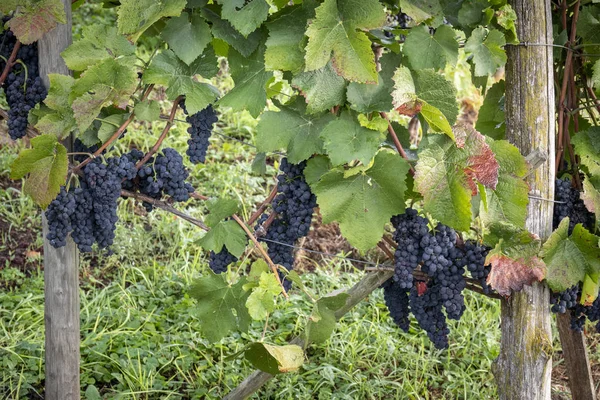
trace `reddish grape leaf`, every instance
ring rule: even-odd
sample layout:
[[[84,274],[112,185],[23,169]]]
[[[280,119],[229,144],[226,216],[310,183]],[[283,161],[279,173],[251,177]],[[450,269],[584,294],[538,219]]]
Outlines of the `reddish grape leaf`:
[[[467,174],[474,182],[477,181],[483,185],[490,188],[495,189],[498,182],[499,164],[489,145],[485,142],[485,137],[470,125],[459,123],[453,127],[457,147],[466,149],[471,154],[467,160],[467,166],[465,170]],[[473,194],[477,193],[476,187]]]
[[[497,253],[487,257],[486,262],[492,265],[491,271],[487,279],[488,284],[501,295],[508,297],[512,291],[520,291],[524,285],[530,285],[536,281],[540,281],[545,277],[546,267],[543,261],[537,257],[513,259],[504,255]]]
[[[37,41],[42,38],[44,34],[56,27],[57,23],[66,24],[66,15],[62,1],[58,0],[42,0],[37,2],[30,2],[17,8],[15,15],[8,21],[8,26],[19,40],[24,44],[30,44]]]

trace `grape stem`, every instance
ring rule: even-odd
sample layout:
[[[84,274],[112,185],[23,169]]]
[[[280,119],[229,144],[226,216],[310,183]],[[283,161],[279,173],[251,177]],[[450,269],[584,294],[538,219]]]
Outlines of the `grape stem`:
[[[390,250],[385,244],[383,241],[380,241],[377,245],[387,256],[389,258],[393,260],[394,259],[394,255]]]
[[[146,202],[150,204],[154,207],[162,209],[171,213],[197,226],[206,231],[210,230],[203,222],[179,210],[167,203],[150,197],[142,194],[129,191],[125,190],[121,190],[121,196],[132,198]]]
[[[400,155],[408,162],[410,171],[413,176],[415,171],[411,164],[407,155],[404,149],[397,136],[389,118],[385,112],[380,112],[380,116],[386,120],[388,124],[388,132],[392,138],[395,146]]]
[[[252,225],[263,213],[267,207],[273,200],[275,197],[277,193],[277,185],[275,185],[271,191],[268,197],[261,203],[257,209],[250,217],[247,221],[248,225]]]
[[[135,114],[133,110],[127,119],[107,141],[100,146],[98,150],[93,153],[94,158],[101,155],[104,150],[111,144],[120,137],[127,128],[127,126],[133,121]],[[73,168],[73,173],[76,173],[82,169],[86,165],[94,159],[91,157],[85,160]],[[142,97],[142,101],[148,97],[154,86],[153,84],[148,87],[146,91]]]
[[[154,145],[145,155],[141,160],[137,162],[136,167],[139,170],[159,149],[167,135],[169,131],[173,125],[173,121],[175,117],[176,112],[180,102],[183,100],[184,96],[178,96],[173,103],[169,118],[161,134]]]
[[[247,226],[236,214],[233,214],[232,217],[240,226],[243,229],[254,244],[273,272],[278,282],[281,287],[282,293],[287,300],[289,297],[284,287],[281,279],[278,272],[277,267],[273,262],[267,253]]]
[[[6,63],[6,65],[1,75],[0,76],[0,86],[2,86],[8,75],[11,69],[15,64],[16,57],[19,50],[21,46],[21,41],[17,40],[14,46],[10,56]]]

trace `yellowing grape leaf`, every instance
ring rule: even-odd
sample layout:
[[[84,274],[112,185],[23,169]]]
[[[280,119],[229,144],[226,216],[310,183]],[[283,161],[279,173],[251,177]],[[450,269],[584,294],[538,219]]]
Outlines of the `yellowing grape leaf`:
[[[8,22],[8,26],[19,40],[24,44],[30,44],[37,41],[42,38],[44,34],[56,27],[57,23],[66,24],[66,14],[62,0],[41,0],[37,1],[20,2],[20,6],[16,10],[14,15]]]

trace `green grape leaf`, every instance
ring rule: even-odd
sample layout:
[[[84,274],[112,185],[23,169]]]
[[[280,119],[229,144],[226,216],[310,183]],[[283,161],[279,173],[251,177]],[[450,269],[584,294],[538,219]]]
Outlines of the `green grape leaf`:
[[[275,375],[281,373],[297,371],[302,365],[304,361],[304,353],[301,347],[294,345],[275,346],[262,342],[256,342],[249,345],[244,352],[246,360],[250,362],[253,367],[270,374]]]
[[[490,225],[490,233],[485,238],[487,243],[494,247],[488,254],[485,264],[491,264],[491,270],[486,282],[501,295],[509,296],[512,291],[520,291],[524,285],[530,285],[535,281],[541,281],[545,277],[547,268],[543,260],[538,257],[542,243],[539,238],[525,230],[505,223],[496,222]]]
[[[228,21],[221,19],[220,14],[220,7],[213,6],[203,7],[203,16],[212,23],[212,28],[211,30],[214,37],[225,42],[245,57],[249,57],[258,47],[262,39],[262,35],[259,29],[245,37],[232,26]]]
[[[207,201],[206,203],[209,213],[205,218],[205,222],[207,226],[212,228],[225,219],[231,216],[240,210],[240,206],[238,201],[234,199],[220,198],[215,198]]]
[[[232,77],[236,85],[224,96],[217,103],[219,106],[230,107],[235,111],[240,111],[247,110],[255,119],[262,112],[266,105],[266,85],[273,73],[265,70],[264,57],[265,47],[261,46],[251,57],[247,58],[235,50],[230,50],[229,55],[229,63]]]
[[[596,61],[595,60],[592,70],[592,85],[597,91],[599,87],[600,89],[600,59]]]
[[[66,24],[67,20],[63,2],[60,0],[42,0],[38,1],[29,1],[25,2],[21,1],[14,14],[7,23],[7,25],[19,40],[23,44],[27,45],[35,42],[42,38],[45,34],[55,28],[59,22],[61,24]]]
[[[108,58],[115,58],[123,56],[129,56],[135,54],[135,46],[131,43],[123,36],[118,34],[116,27],[108,27],[104,25],[93,24],[83,27],[82,38],[72,44],[64,50],[61,54],[68,68],[75,71],[83,71],[89,67],[98,63]]]
[[[454,140],[455,138],[451,127],[448,121],[442,112],[438,109],[425,102],[421,102],[421,106],[420,113],[425,120],[429,126],[429,131],[433,132],[444,133]]]
[[[280,149],[287,149],[287,155],[290,162],[298,163],[309,158],[315,153],[319,154],[323,152],[323,144],[320,134],[323,128],[335,117],[329,113],[322,115],[310,115],[305,113],[305,102],[298,98],[293,106],[281,106],[279,112],[269,111],[263,113],[257,126],[257,134],[256,143],[258,150],[263,152],[276,151]]]
[[[477,27],[471,34],[465,45],[465,51],[473,55],[473,59],[475,66],[475,76],[484,76],[493,75],[497,69],[503,66],[506,62],[506,54],[503,47],[506,43],[504,35],[499,31],[495,29],[488,30],[483,27]]]
[[[328,157],[322,155],[318,155],[309,159],[304,170],[305,179],[308,184],[311,185],[319,181],[322,177],[324,175],[332,169],[331,163]]]
[[[150,122],[158,120],[160,116],[160,105],[157,101],[151,100],[145,100],[136,104],[134,109],[137,119]]]
[[[229,21],[236,30],[246,37],[260,26],[267,19],[269,10],[269,4],[264,0],[216,0],[223,5],[221,14],[223,18]]]
[[[481,207],[480,214],[481,219],[484,224],[489,224],[495,221],[500,221],[509,223],[520,228],[524,227],[527,214],[529,188],[528,184],[524,181],[524,177],[527,172],[527,165],[524,158],[516,147],[506,141],[494,141],[490,139],[488,142],[498,162],[499,166],[498,182],[495,189],[487,188],[485,190],[487,202],[487,206]]]
[[[497,140],[503,139],[505,136],[505,118],[504,103],[505,81],[501,80],[487,90],[483,104],[479,111],[476,123],[476,129],[483,134]]]
[[[180,95],[186,95],[186,109],[190,115],[202,110],[215,101],[218,91],[212,86],[208,84],[199,82],[194,79],[195,74],[200,74],[207,78],[212,72],[212,60],[216,60],[212,51],[208,51],[203,55],[197,58],[189,67],[183,62],[170,50],[166,50],[156,56],[144,74],[143,79],[144,83],[165,85],[168,87],[166,93],[170,100],[174,100]]]
[[[518,36],[516,30],[516,25],[517,17],[516,13],[513,8],[509,4],[505,4],[497,10],[495,14],[498,25],[505,29],[505,34],[507,41],[513,44],[518,44]]]
[[[489,7],[489,2],[486,0],[476,0],[470,1],[462,2],[462,6],[459,11],[457,16],[459,24],[466,28],[474,28],[478,26],[482,21],[484,17],[484,10]]]
[[[131,96],[137,88],[137,75],[130,57],[117,60],[109,58],[87,69],[73,85],[71,94],[74,116],[80,131],[85,131],[97,116],[103,107],[114,105],[120,108],[125,108],[128,104]]]
[[[130,114],[124,113],[119,113],[106,116],[100,122],[100,126],[97,133],[97,138],[104,144],[118,129],[125,121]]]
[[[316,10],[316,17],[311,22],[305,34],[309,37],[305,55],[306,70],[316,70],[322,68],[333,58],[333,64],[339,74],[349,81],[366,82],[377,82],[377,74],[375,62],[371,48],[371,43],[366,34],[358,30],[366,30],[378,28],[385,24],[386,16],[382,5],[376,0],[325,0]]]
[[[441,222],[457,230],[468,231],[470,226],[472,217],[471,208],[471,197],[478,193],[477,182],[494,189],[497,183],[499,166],[491,149],[485,142],[484,137],[472,128],[465,126],[456,126],[454,132],[456,139],[456,144],[446,137],[431,137],[429,146],[420,152],[419,159],[415,169],[415,189],[424,196],[424,209]]]
[[[405,208],[404,197],[406,175],[409,168],[408,163],[396,153],[386,150],[382,150],[376,155],[373,165],[364,171],[349,177],[344,177],[344,171],[335,169],[323,175],[318,182],[311,184],[311,188],[317,197],[324,223],[339,222],[341,232],[351,245],[361,250],[366,250],[375,246],[383,235],[385,225],[392,216],[403,212]]]
[[[175,17],[179,16],[186,5],[186,0],[121,0],[121,4],[117,12],[118,17],[117,21],[119,33],[123,34],[127,34],[132,42],[136,42],[145,30],[164,17]]]
[[[190,16],[187,12],[183,12],[179,17],[170,18],[161,34],[163,38],[179,59],[189,65],[201,55],[212,39],[211,31],[207,23],[200,15],[194,14]]]
[[[65,184],[68,168],[67,150],[63,145],[59,143],[57,137],[49,134],[50,135],[41,135],[31,139],[31,148],[22,150],[11,166],[11,179],[21,179],[27,175],[24,185],[24,193],[32,197],[36,203],[45,209],[58,194],[61,186]]]
[[[568,235],[569,219],[565,218],[544,244],[542,248],[541,256],[546,264],[548,269],[546,279],[549,287],[556,292],[561,292],[585,280],[586,276],[598,283],[600,276],[600,256],[599,237],[590,233],[580,224],[576,225],[571,235]],[[597,289],[591,300],[597,298]]]
[[[54,135],[59,139],[65,139],[77,126],[69,100],[69,96],[75,81],[71,76],[56,74],[49,74],[50,85],[47,96],[43,103],[49,108],[42,113],[37,114],[38,109],[31,111],[40,117],[34,125],[42,134],[50,134]]]
[[[422,69],[444,69],[447,64],[456,65],[458,57],[458,43],[455,37],[454,30],[448,26],[444,25],[437,28],[434,35],[430,35],[428,27],[424,25],[420,25],[411,29],[405,40],[403,51],[407,57],[413,69],[417,70]]]
[[[376,153],[382,138],[380,133],[361,126],[353,113],[347,112],[343,112],[341,116],[335,120],[327,124],[321,132],[321,137],[324,143],[324,148],[329,156],[331,163],[335,166],[341,165],[357,159],[367,166]]]
[[[220,252],[223,248],[224,245],[230,253],[237,257],[241,256],[245,250],[248,240],[244,231],[234,220],[228,220],[226,221],[221,221],[214,226],[201,238],[197,242],[199,246],[209,251],[212,251],[216,253]]]
[[[444,116],[450,125],[453,125],[456,121],[458,113],[457,96],[454,84],[446,79],[440,74],[430,69],[426,70],[420,70],[414,71],[413,75],[415,78],[415,92],[419,99],[438,109]]]
[[[301,95],[306,98],[307,106],[307,113],[313,114],[330,109],[330,108],[345,102],[346,81],[336,73],[330,62],[326,66],[318,70],[303,72],[295,76],[292,81],[292,85],[301,91]]]
[[[401,10],[413,19],[418,24],[425,21],[433,19],[437,19],[441,20],[443,16],[443,10],[440,4],[439,0],[400,0],[400,6]]]
[[[385,53],[380,60],[382,69],[378,74],[377,84],[370,84],[351,82],[348,86],[346,95],[351,108],[359,112],[366,113],[377,111],[389,111],[393,108],[391,95],[394,85],[393,78],[395,69],[400,65],[402,56],[391,53]]]
[[[304,65],[304,48],[306,44],[304,35],[306,30],[306,26],[309,19],[314,17],[314,9],[316,5],[314,1],[305,1],[300,5],[284,8],[271,17],[270,21],[266,24],[269,34],[266,44],[265,59],[265,65],[267,70],[275,70],[290,71],[294,73],[300,72]]]
[[[266,163],[266,153],[262,152],[258,152],[260,153],[257,153],[252,163],[251,168],[253,174],[264,176],[267,172]]]
[[[306,339],[308,343],[323,343],[331,336],[336,325],[336,321],[335,312],[344,306],[349,296],[347,293],[341,293],[337,295],[324,297],[319,299],[314,306],[306,327]]]
[[[270,271],[265,271],[260,274],[258,286],[253,289],[246,302],[246,306],[252,319],[257,320],[264,320],[269,314],[275,310],[277,296],[281,293],[281,287],[275,275]]]
[[[600,8],[594,4],[590,6],[584,7],[580,10],[577,22],[577,35],[583,39],[583,43],[591,46],[585,47],[587,53],[598,53],[600,40]]]
[[[600,176],[600,127],[592,127],[584,131],[578,132],[575,136],[570,139],[575,148],[576,153],[580,156],[581,163],[590,175],[596,176]]]
[[[201,324],[201,330],[208,340],[212,342],[217,342],[231,332],[236,331],[247,332],[250,321],[250,318],[245,303],[249,294],[242,289],[245,282],[245,278],[241,278],[236,284],[231,285],[226,281],[225,274],[217,274],[209,273],[196,281],[189,290],[190,295],[198,301],[198,303],[196,311]]]

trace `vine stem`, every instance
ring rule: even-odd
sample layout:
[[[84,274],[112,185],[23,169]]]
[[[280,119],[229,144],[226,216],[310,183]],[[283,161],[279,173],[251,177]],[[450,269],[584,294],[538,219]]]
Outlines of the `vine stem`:
[[[387,256],[389,258],[392,260],[394,260],[394,255],[390,250],[385,244],[383,241],[380,241],[377,245]]]
[[[232,217],[240,226],[246,233],[267,263],[273,272],[280,286],[281,286],[282,292],[285,298],[288,299],[289,297],[284,287],[276,266],[271,259],[267,253],[247,226],[236,214],[233,214]]]
[[[250,217],[247,222],[248,225],[252,225],[263,213],[267,207],[274,199],[277,193],[278,186],[276,184],[271,191],[268,197],[261,203],[257,209]]]
[[[183,96],[178,96],[175,100],[172,107],[169,117],[165,126],[161,134],[154,145],[136,165],[136,168],[139,170],[158,150],[162,144],[172,126],[179,103],[183,100]]]
[[[569,115],[565,113],[565,102],[572,64],[573,56],[573,51],[570,47],[575,43],[576,37],[577,22],[579,13],[580,0],[578,0],[575,5],[575,6],[571,23],[571,30],[569,40],[569,44],[563,72],[563,79],[558,104],[559,111],[558,114],[558,135],[555,164],[556,168],[555,172],[558,172],[564,151],[563,138],[566,130],[568,133],[568,125]],[[566,28],[566,16],[563,20],[565,30]],[[563,1],[563,8],[566,7],[566,1]]]
[[[197,226],[206,231],[210,230],[203,222],[179,210],[167,203],[150,197],[142,194],[129,191],[125,190],[121,190],[121,196],[132,198],[146,202],[157,208],[159,208],[169,212]]]
[[[136,112],[132,111],[128,118],[106,142],[102,144],[98,150],[93,153],[94,157],[101,155],[104,150],[111,144],[121,136],[128,126],[133,120]],[[76,173],[89,163],[94,158],[88,158],[73,168],[73,172]],[[154,86],[155,85],[151,84],[146,91],[142,97],[142,101],[148,97]]]
[[[395,146],[400,155],[408,162],[411,174],[414,175],[415,171],[411,164],[410,165],[409,159],[401,143],[400,142],[396,133],[392,126],[391,122],[389,118],[385,112],[380,112],[380,116],[386,120],[388,124],[388,132],[392,138]]]
[[[2,86],[8,75],[12,67],[14,66],[16,57],[19,50],[21,46],[21,41],[17,40],[12,51],[10,56],[6,63],[6,65],[1,75],[0,76],[0,86]]]

